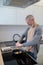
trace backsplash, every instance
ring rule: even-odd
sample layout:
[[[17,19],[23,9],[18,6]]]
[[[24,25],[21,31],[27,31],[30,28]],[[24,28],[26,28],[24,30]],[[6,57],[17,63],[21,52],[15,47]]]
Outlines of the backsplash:
[[[13,36],[16,32],[17,33],[21,35],[23,34],[27,27],[26,25],[0,25],[0,42],[5,41],[12,41],[13,40]],[[42,28],[42,34],[43,32],[43,26],[41,26]],[[43,33],[42,35],[42,40],[43,38]]]
[[[12,41],[13,39],[13,35],[16,33],[20,34],[21,35],[22,35],[27,27],[28,26],[23,25],[25,26],[19,25],[0,25],[0,42],[3,41]]]

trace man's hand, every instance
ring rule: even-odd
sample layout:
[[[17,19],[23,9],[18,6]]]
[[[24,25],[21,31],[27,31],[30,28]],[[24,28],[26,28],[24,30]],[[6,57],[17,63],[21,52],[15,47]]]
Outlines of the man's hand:
[[[30,47],[27,47],[26,51],[31,51],[33,48],[33,46],[28,46]]]
[[[17,42],[16,45],[18,47],[22,47],[23,45],[21,43]]]

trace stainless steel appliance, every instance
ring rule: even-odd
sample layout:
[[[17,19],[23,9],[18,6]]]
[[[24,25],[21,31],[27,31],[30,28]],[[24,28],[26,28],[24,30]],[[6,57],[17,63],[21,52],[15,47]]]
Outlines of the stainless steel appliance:
[[[40,0],[2,0],[3,3],[2,4],[6,6],[7,4],[7,6],[11,6],[22,7],[24,8],[35,3],[39,1]]]

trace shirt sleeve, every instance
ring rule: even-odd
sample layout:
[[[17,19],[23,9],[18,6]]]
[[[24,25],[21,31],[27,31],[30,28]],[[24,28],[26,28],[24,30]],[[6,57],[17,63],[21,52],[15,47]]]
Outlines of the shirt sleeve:
[[[36,33],[31,41],[23,43],[23,46],[32,46],[38,44],[38,43],[41,38],[41,31],[42,33],[41,28],[38,28],[36,31]]]

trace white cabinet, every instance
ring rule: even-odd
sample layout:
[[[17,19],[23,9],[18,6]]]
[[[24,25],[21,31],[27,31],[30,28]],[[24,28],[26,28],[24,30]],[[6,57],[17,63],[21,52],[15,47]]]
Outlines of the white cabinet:
[[[35,18],[35,20],[38,24],[43,25],[43,7],[39,7],[35,6],[31,5],[33,6],[30,6],[26,8],[23,8],[11,7],[6,6],[8,7],[3,6],[5,7],[0,7],[0,26],[1,24],[4,25],[27,25],[25,21],[25,17],[30,14],[32,14]]]
[[[16,8],[12,7],[0,7],[0,25],[15,25],[17,23],[16,18]]]
[[[5,6],[7,7],[3,6],[5,7],[0,7],[0,25],[25,25],[25,21],[24,10],[23,8],[11,7]]]
[[[20,8],[21,9],[17,9],[17,25],[26,25],[24,13],[26,11],[24,9]]]

